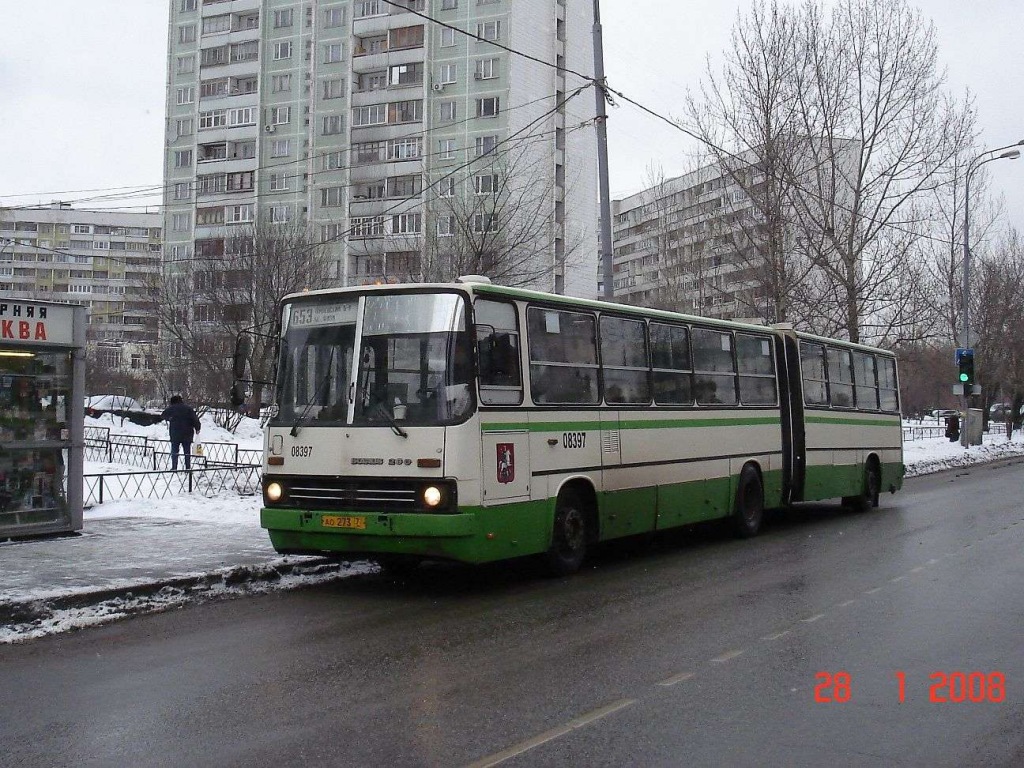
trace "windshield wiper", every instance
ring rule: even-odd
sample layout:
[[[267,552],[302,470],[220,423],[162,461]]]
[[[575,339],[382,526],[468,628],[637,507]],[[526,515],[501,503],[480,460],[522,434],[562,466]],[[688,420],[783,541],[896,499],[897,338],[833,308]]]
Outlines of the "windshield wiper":
[[[392,430],[395,434],[404,438],[408,438],[408,434],[397,422],[387,407],[382,403],[378,403],[375,410],[388,422]]]

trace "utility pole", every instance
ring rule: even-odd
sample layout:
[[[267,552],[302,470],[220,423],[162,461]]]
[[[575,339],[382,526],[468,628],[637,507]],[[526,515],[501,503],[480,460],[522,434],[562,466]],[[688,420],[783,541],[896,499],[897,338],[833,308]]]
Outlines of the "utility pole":
[[[594,18],[593,35],[597,141],[599,182],[601,259],[603,280],[603,298],[610,302],[613,298],[613,252],[608,163],[607,132],[607,92],[605,86],[605,78],[603,52],[603,39],[600,18],[599,0],[594,0],[593,5]]]

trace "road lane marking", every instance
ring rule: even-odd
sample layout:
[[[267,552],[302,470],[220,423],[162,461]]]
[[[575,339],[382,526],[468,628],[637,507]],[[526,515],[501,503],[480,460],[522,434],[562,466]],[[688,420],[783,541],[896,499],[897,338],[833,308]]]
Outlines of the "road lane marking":
[[[790,634],[791,630],[784,630],[784,631],[771,635],[760,638],[765,641],[773,641]]]
[[[743,654],[745,650],[733,650],[723,654],[720,656],[712,659],[711,663],[721,664],[731,660]]]
[[[636,703],[636,699],[622,699],[592,711],[532,738],[469,764],[468,768],[486,768],[497,765],[510,759],[592,723],[604,717]]]
[[[884,588],[882,587],[878,587],[867,590],[864,591],[864,594],[874,594],[882,590]]]
[[[812,623],[818,621],[826,615],[824,613],[820,613],[808,618],[801,619],[800,621],[804,623]]]
[[[936,559],[930,559],[927,563],[927,565],[934,565],[938,563],[939,561]]]
[[[838,604],[838,607],[845,607],[850,605],[856,602],[856,600],[854,599],[850,599]]]
[[[907,577],[903,576],[898,576],[891,579],[890,580],[891,583],[897,583],[905,579]]]
[[[916,573],[920,572],[924,570],[924,566],[918,566],[912,569],[911,569],[910,573]]]
[[[673,676],[657,683],[657,685],[666,687],[671,686],[689,679],[693,677],[695,673],[685,672]]]

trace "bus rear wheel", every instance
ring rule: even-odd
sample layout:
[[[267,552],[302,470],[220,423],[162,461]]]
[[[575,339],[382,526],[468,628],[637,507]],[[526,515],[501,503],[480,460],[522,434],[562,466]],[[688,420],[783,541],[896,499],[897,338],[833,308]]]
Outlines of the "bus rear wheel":
[[[550,547],[545,556],[546,563],[550,574],[557,576],[569,575],[580,569],[586,555],[588,533],[587,526],[587,511],[578,493],[570,488],[560,492],[556,505],[555,516]]]
[[[880,471],[877,462],[870,459],[865,466],[865,471],[862,494],[855,496],[843,497],[842,502],[844,506],[849,506],[858,511],[865,511],[871,508],[879,506],[881,483]]]
[[[733,514],[731,520],[733,531],[740,538],[749,538],[755,536],[759,531],[762,523],[764,510],[764,493],[760,474],[754,466],[747,464],[741,472],[736,491]]]

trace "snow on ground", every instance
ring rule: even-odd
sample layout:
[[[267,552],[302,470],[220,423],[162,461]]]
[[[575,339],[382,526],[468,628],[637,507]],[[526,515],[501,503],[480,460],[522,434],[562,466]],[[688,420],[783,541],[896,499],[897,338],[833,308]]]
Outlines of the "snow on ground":
[[[167,610],[189,602],[293,588],[376,571],[376,566],[366,562],[336,563],[317,558],[277,557],[259,523],[260,496],[243,496],[223,491],[212,498],[185,496],[149,500],[108,502],[85,511],[81,540],[90,545],[94,560],[87,563],[68,557],[70,539],[0,544],[0,631],[0,645],[110,622],[128,616]],[[1011,441],[998,434],[985,434],[984,444],[966,449],[939,436],[912,440],[903,445],[908,477],[1024,455],[1024,437],[1019,432]],[[199,440],[238,443],[241,448],[262,449],[262,432],[258,420],[245,418],[235,434],[220,428],[206,415]],[[100,419],[86,419],[87,425],[111,428],[112,433],[142,435],[155,439],[167,439],[166,424],[141,427],[104,414]],[[85,473],[138,472],[138,467],[87,461]],[[22,572],[14,567],[20,557]]]

